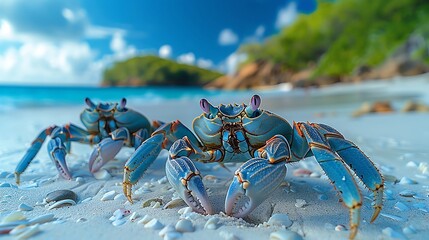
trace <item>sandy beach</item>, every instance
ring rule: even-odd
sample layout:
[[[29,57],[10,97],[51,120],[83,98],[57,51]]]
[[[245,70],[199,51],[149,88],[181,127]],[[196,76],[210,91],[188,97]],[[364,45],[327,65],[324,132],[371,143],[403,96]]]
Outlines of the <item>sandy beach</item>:
[[[313,157],[288,166],[288,172],[283,184],[273,194],[245,219],[238,219],[227,216],[223,213],[225,196],[235,170],[240,164],[227,164],[228,171],[216,164],[197,164],[203,175],[205,184],[209,190],[209,196],[218,215],[205,216],[189,212],[184,203],[165,210],[164,205],[176,196],[165,178],[164,167],[167,152],[162,153],[134,188],[135,204],[128,203],[122,192],[122,166],[134,150],[126,147],[120,152],[116,159],[108,164],[95,177],[88,171],[88,159],[92,149],[89,145],[72,144],[72,154],[66,158],[73,177],[71,181],[60,178],[44,146],[22,176],[20,186],[16,184],[13,175],[14,169],[31,142],[42,129],[52,124],[76,123],[81,126],[78,115],[84,106],[32,108],[22,108],[2,113],[0,146],[0,227],[9,214],[16,214],[29,220],[45,214],[48,222],[27,226],[23,231],[33,228],[35,233],[30,239],[214,239],[270,239],[270,234],[286,229],[296,233],[304,239],[347,239],[349,235],[349,211],[339,201],[338,195]],[[383,211],[374,223],[369,223],[372,212],[370,192],[359,184],[364,199],[360,226],[356,239],[426,239],[429,234],[429,150],[427,142],[429,113],[403,113],[399,111],[387,114],[371,114],[356,118],[351,117],[353,111],[365,101],[390,99],[394,109],[400,109],[406,100],[411,99],[429,104],[429,78],[427,74],[418,77],[366,83],[359,85],[337,85],[322,89],[285,91],[277,90],[256,92],[262,97],[261,108],[277,113],[289,121],[307,121],[327,124],[335,128],[364,151],[384,175],[386,182]],[[130,101],[128,106],[142,112],[151,120],[157,119],[165,121],[180,119],[186,126],[191,127],[192,119],[202,113],[198,101],[191,99],[150,104]],[[49,209],[42,201],[49,192],[67,188],[78,195],[77,205]],[[193,227],[186,232],[160,236],[160,231],[167,225],[175,225],[181,219],[189,219]],[[208,100],[214,104],[249,101],[251,94],[241,94],[231,98],[217,97]],[[269,220],[273,214],[286,214],[292,223],[287,227]],[[113,224],[111,218],[117,209],[127,209],[131,213]],[[26,237],[22,235],[1,234],[2,239]],[[284,231],[281,239],[300,239],[287,237]],[[296,176],[305,169],[309,174]],[[343,97],[349,94],[357,97]],[[158,199],[151,203],[150,199]]]

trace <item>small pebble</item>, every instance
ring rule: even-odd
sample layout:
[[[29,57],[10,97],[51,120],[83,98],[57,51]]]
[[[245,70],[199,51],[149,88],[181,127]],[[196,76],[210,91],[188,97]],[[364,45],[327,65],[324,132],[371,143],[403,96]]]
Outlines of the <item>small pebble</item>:
[[[88,220],[85,218],[80,218],[75,221],[78,223],[85,222]]]
[[[152,220],[152,218],[148,215],[146,214],[142,219],[138,221],[138,224],[145,224]]]
[[[425,162],[421,162],[418,167],[418,170],[423,174],[428,173],[429,171],[429,165]]]
[[[82,177],[78,177],[74,180],[77,182],[81,184],[85,182],[85,181]]]
[[[116,194],[117,193],[113,190],[108,192],[107,192],[102,196],[101,201],[104,201],[113,200]]]
[[[398,194],[404,197],[413,197],[416,193],[412,191],[408,190],[403,190],[405,191],[402,191]]]
[[[410,185],[417,184],[417,182],[407,177],[402,177],[400,181],[399,180],[399,184],[404,185]]]
[[[161,229],[164,227],[163,225],[158,219],[154,218],[144,225],[144,228],[148,228],[156,230]]]
[[[133,222],[134,222],[139,216],[137,212],[133,212],[129,218],[130,221]]]
[[[408,226],[404,228],[403,227],[403,231],[402,229],[403,233],[409,235],[409,234],[413,234],[417,233],[417,231],[413,225],[410,225]]]
[[[153,208],[160,208],[161,205],[160,202],[155,202],[152,207]]]
[[[159,233],[159,236],[164,237],[167,232],[175,232],[176,230],[174,225],[173,224],[169,224],[167,225],[162,229],[161,230]]]
[[[50,202],[61,201],[59,200],[69,199],[73,200],[75,202],[77,201],[77,197],[76,193],[70,190],[57,190],[47,194],[44,200],[48,203]]]
[[[22,203],[21,203],[18,208],[19,210],[24,211],[32,211],[33,209],[34,208],[26,204]]]
[[[9,214],[5,217],[2,219],[2,223],[8,223],[12,222],[26,219],[26,218],[22,212],[20,211],[17,211],[13,212]]]
[[[300,240],[304,239],[297,233],[289,230],[278,230],[280,231],[272,232],[270,235],[270,240]]]
[[[174,240],[179,239],[183,236],[182,235],[180,232],[172,231],[173,232],[168,232],[165,234],[163,239],[166,240]]]
[[[186,219],[181,219],[176,223],[175,227],[178,232],[192,232],[194,231],[194,227],[192,222],[190,220]]]
[[[118,200],[121,201],[126,200],[126,198],[124,194],[122,193],[118,194],[114,197],[114,200]]]
[[[335,226],[335,231],[346,231],[347,229],[344,225],[338,224],[340,225]]]
[[[100,170],[94,173],[93,174],[94,178],[98,180],[106,180],[111,178],[111,176],[108,171],[104,169],[100,169]]]
[[[407,220],[399,216],[385,213],[380,213],[380,215],[385,217],[388,218],[389,218],[396,221],[404,222]]]
[[[401,202],[397,202],[394,206],[396,209],[402,212],[402,211],[406,211],[410,209],[410,208],[403,203]]]
[[[213,230],[217,229],[218,227],[219,218],[215,217],[211,217],[205,224],[204,229],[208,229]]]
[[[298,208],[302,208],[306,206],[307,204],[307,202],[303,199],[296,199],[295,207],[296,206]]]
[[[417,168],[418,167],[417,163],[413,162],[415,161],[410,161],[408,162],[407,162],[406,166],[412,168]]]
[[[122,219],[127,216],[130,215],[131,211],[124,208],[120,208],[116,210],[115,211],[112,216],[113,221],[115,220]]]
[[[291,226],[293,222],[290,220],[288,215],[286,214],[274,214],[269,218],[268,223],[268,225],[282,226],[282,225],[286,227],[286,228]]]
[[[126,221],[126,219],[117,219],[113,221],[112,224],[114,226],[118,226],[123,225]]]
[[[232,233],[231,232],[221,231],[220,233],[219,231],[219,236],[225,240],[239,240],[239,238]]]
[[[389,227],[385,228],[382,231],[383,234],[393,239],[399,239],[403,240],[408,239],[401,233],[396,231]]]
[[[179,208],[178,213],[182,215],[182,214],[191,213],[192,212],[192,208],[188,207],[185,207],[180,209]]]
[[[167,183],[167,179],[166,176],[165,176],[160,179],[156,181],[160,184],[164,184]]]

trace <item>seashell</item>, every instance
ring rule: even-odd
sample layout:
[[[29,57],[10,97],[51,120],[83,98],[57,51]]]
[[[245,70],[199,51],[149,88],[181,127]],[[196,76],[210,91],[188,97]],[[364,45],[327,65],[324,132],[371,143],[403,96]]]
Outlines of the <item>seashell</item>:
[[[137,222],[140,224],[145,224],[152,220],[151,216],[150,218],[149,215],[145,215],[142,219]]]
[[[392,239],[408,239],[401,233],[396,231],[389,227],[382,229],[382,233]]]
[[[44,200],[48,203],[56,201],[58,201],[66,199],[70,199],[74,201],[75,202],[77,201],[77,197],[76,193],[70,190],[57,190],[47,194]]]
[[[192,222],[190,220],[186,219],[181,219],[176,223],[175,227],[178,232],[192,232],[194,231],[194,227]]]
[[[220,233],[219,231],[219,236],[223,238],[225,240],[239,240],[239,238],[232,233],[231,232],[221,231]]]
[[[390,214],[382,213],[380,213],[380,215],[391,219],[397,221],[404,222],[407,220],[399,216]]]
[[[335,226],[335,231],[346,231],[347,229],[344,225],[338,224],[340,225]]]
[[[40,224],[52,221],[54,220],[54,214],[47,214],[43,215],[33,218],[29,220],[28,225],[39,224]]]
[[[296,206],[298,208],[302,208],[306,206],[307,204],[307,202],[303,199],[296,199],[295,207]]]
[[[281,226],[285,226],[286,228],[291,226],[293,222],[290,220],[287,214],[274,214],[269,218],[268,223],[268,225]]]
[[[116,194],[115,190],[114,190],[107,192],[102,196],[101,201],[104,201],[113,200],[115,195],[116,195]]]
[[[147,199],[144,203],[143,201],[142,207],[144,207],[142,208],[149,207],[152,205],[153,207],[152,202],[158,202],[161,206],[163,202],[162,199],[158,198],[153,198],[148,200]]]
[[[66,206],[71,206],[76,205],[76,202],[74,200],[70,199],[66,199],[58,201],[52,203],[51,205],[46,205],[48,206],[48,210],[50,210],[54,208],[58,208]]]
[[[144,225],[144,228],[148,228],[156,230],[161,229],[164,227],[163,224],[157,219],[155,218],[151,220]]]
[[[33,209],[34,208],[26,204],[22,203],[21,203],[18,208],[19,210],[24,211],[32,211]]]
[[[180,239],[182,236],[183,235],[179,232],[173,231],[171,232],[167,232],[164,236],[164,240],[173,240]]]
[[[139,216],[137,212],[133,212],[129,218],[130,221],[133,222],[134,222]]]
[[[32,236],[40,231],[40,229],[39,224],[34,224],[36,225],[26,227],[21,231],[17,237],[19,239],[26,239]]]
[[[112,225],[115,226],[119,226],[124,224],[125,222],[126,224],[126,219],[120,218],[122,219],[117,219],[112,222]]]
[[[214,230],[218,228],[218,225],[217,227],[219,220],[219,218],[215,217],[211,217],[205,224],[204,229]]]
[[[111,178],[111,176],[109,172],[108,171],[104,169],[100,169],[100,170],[94,173],[93,174],[94,178],[98,180],[106,180]]]
[[[398,194],[404,197],[414,197],[412,196],[416,195],[416,193],[412,191],[408,190],[404,190],[402,191]]]
[[[403,203],[401,202],[397,202],[394,206],[397,210],[402,211],[406,211],[410,209],[410,208]]]
[[[289,230],[278,230],[280,231],[272,232],[270,235],[270,240],[300,240],[304,239],[297,233]]]
[[[173,199],[167,203],[165,205],[163,208],[163,209],[167,209],[176,207],[182,205],[183,205],[186,203],[180,198],[176,199]]]
[[[171,232],[175,232],[176,230],[174,225],[173,224],[169,224],[167,225],[159,232],[159,236],[163,237],[167,234],[165,233]]]
[[[22,220],[25,220],[26,218],[22,212],[20,211],[16,211],[11,213],[10,214],[3,218],[1,223],[9,223]]]
[[[407,177],[402,177],[400,181],[399,180],[399,184],[404,185],[411,185],[419,183]]]

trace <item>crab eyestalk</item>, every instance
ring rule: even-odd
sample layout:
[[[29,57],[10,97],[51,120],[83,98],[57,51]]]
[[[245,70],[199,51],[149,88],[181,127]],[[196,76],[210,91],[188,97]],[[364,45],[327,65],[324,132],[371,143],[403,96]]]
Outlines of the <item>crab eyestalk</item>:
[[[255,117],[259,112],[259,107],[261,103],[261,98],[257,95],[253,95],[251,99],[249,104],[246,108],[245,111],[247,115],[247,116],[251,117]]]
[[[89,99],[91,98],[86,97],[88,98],[85,98],[85,102],[88,106],[90,110],[95,110],[97,107],[97,105],[93,102]]]
[[[124,111],[126,110],[126,106],[127,100],[124,98],[122,98],[121,102],[120,102],[118,107],[117,105],[117,110],[120,111]]]
[[[286,167],[283,162],[272,164],[264,158],[254,158],[245,163],[235,172],[235,176],[228,190],[225,203],[225,211],[227,215],[231,215],[235,217],[241,218],[245,217],[264,201],[282,182],[286,174]],[[244,203],[240,208],[239,204],[242,197],[246,198]]]
[[[215,107],[210,104],[207,99],[201,99],[200,102],[200,106],[202,110],[206,113],[208,118],[214,118],[218,112],[219,110]]]

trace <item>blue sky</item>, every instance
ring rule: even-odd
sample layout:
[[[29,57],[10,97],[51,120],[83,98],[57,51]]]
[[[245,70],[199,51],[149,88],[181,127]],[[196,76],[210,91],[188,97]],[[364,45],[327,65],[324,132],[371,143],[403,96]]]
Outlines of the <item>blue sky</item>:
[[[248,42],[259,42],[292,23],[300,13],[312,13],[316,8],[315,0],[285,0],[281,1],[267,0],[202,0],[112,1],[87,1],[83,0],[73,1],[39,0],[30,1],[22,0],[1,0],[0,5],[0,83],[61,84],[94,85],[100,82],[102,69],[116,61],[143,54],[152,54],[186,63],[219,70],[225,72],[233,72],[237,63],[244,58],[235,53],[239,45]]]

